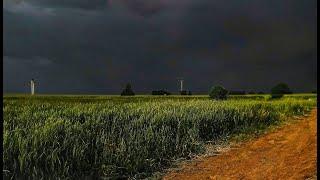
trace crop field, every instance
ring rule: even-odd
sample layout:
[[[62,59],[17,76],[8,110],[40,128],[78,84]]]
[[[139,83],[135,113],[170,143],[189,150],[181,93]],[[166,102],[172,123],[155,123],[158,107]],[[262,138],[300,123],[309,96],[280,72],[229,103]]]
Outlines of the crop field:
[[[4,126],[3,153],[3,173],[8,177],[37,179],[43,177],[68,179],[89,177],[94,178],[142,178],[150,176],[154,172],[169,167],[172,161],[179,158],[187,158],[192,155],[204,152],[204,146],[207,141],[214,142],[235,135],[249,131],[262,129],[280,122],[291,116],[303,115],[316,106],[316,95],[309,94],[288,95],[280,99],[271,99],[269,95],[231,96],[227,101],[214,101],[205,96],[139,96],[131,97],[109,96],[37,96],[9,95],[3,97],[3,120]]]

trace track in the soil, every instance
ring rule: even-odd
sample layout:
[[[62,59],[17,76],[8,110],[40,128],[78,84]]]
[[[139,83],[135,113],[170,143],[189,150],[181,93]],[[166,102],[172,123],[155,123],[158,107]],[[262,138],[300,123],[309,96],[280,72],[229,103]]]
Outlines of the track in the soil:
[[[206,158],[198,162],[193,162],[183,166],[182,170],[169,173],[163,178],[167,180],[170,179],[220,179],[308,179],[316,176],[317,148],[317,109],[314,109],[309,116],[284,126],[277,130],[261,137],[241,145],[237,148],[221,154],[221,155]]]

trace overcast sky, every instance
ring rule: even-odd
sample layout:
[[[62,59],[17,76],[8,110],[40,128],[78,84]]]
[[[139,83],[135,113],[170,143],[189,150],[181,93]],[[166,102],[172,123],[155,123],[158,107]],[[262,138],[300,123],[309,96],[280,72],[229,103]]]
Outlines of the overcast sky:
[[[220,84],[231,90],[244,90],[267,91],[276,83],[286,82],[294,92],[316,90],[317,78],[317,15],[316,0],[170,0],[31,0],[3,0],[3,7],[3,53],[4,72],[3,83],[4,93],[29,93],[29,82],[33,77],[37,83],[36,91],[40,93],[109,94],[119,94],[127,82],[131,83],[134,91],[138,93],[148,93],[156,89],[166,89],[172,92],[178,91],[179,87],[177,77],[184,77],[186,89],[196,92],[206,93],[212,85]]]

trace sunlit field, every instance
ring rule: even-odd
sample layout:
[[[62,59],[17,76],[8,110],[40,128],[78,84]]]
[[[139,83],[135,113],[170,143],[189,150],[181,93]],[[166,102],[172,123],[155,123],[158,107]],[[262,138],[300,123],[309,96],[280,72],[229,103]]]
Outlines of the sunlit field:
[[[231,96],[225,101],[215,101],[204,95],[184,96],[150,96],[140,95],[132,97],[104,96],[38,95],[34,96],[22,95],[4,95],[3,100],[4,138],[3,145],[4,150],[3,160],[5,177],[24,178],[29,177],[38,178],[82,178],[87,177],[96,178],[100,177],[113,178],[142,178],[150,176],[153,172],[168,168],[175,159],[182,158],[189,158],[195,154],[200,154],[204,152],[204,146],[208,141],[215,142],[238,134],[256,130],[262,130],[269,126],[282,122],[288,117],[305,114],[312,108],[316,106],[316,94],[295,94],[287,95],[280,99],[273,99],[268,95],[247,95]]]

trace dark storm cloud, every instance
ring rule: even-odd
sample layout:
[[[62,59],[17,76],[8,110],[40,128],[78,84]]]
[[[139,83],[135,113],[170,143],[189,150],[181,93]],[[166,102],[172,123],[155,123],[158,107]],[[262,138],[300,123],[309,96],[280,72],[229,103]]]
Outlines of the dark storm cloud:
[[[25,92],[29,90],[25,84],[32,78],[38,79],[40,92],[47,93],[118,93],[126,82],[132,82],[134,89],[139,92],[148,92],[153,89],[164,88],[174,91],[178,88],[176,78],[181,76],[185,77],[187,88],[200,92],[206,92],[211,85],[219,83],[231,89],[262,90],[267,90],[277,82],[285,81],[296,91],[310,90],[316,88],[317,56],[316,45],[316,1],[245,1],[224,1],[194,0],[182,1],[154,0],[150,1],[142,0],[108,0],[80,1],[55,1],[51,0],[37,1],[9,1],[4,1],[4,29],[3,33],[4,41],[4,92]]]
[[[66,8],[64,7],[71,8],[92,9],[103,9],[107,7],[108,3],[108,1],[106,0],[67,0],[40,0],[42,1],[36,0],[29,0],[28,2],[32,3],[36,5],[47,6],[55,8],[55,7],[60,8],[58,7]]]
[[[91,9],[103,9],[107,7],[108,5],[108,1],[106,0],[89,0],[91,1],[85,0],[39,0],[4,0],[4,5],[9,5],[14,4],[16,5],[25,3],[34,5],[35,6],[47,7],[54,8],[70,8]]]

